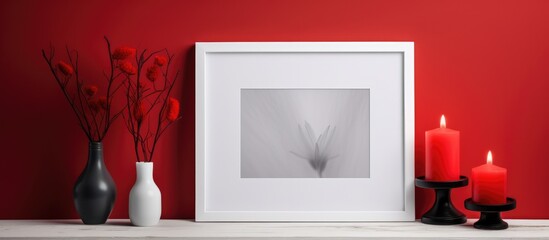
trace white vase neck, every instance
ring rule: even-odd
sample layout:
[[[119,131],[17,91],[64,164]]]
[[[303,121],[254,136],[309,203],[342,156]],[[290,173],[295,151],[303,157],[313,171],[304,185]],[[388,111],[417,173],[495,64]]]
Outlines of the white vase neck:
[[[153,177],[153,163],[151,162],[137,162],[136,165],[136,177],[138,182],[144,181],[145,182],[154,182]]]

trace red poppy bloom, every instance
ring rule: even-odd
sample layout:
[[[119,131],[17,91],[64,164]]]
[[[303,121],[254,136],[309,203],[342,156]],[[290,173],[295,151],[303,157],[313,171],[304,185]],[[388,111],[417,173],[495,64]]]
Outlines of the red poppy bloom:
[[[164,56],[155,56],[154,64],[160,66],[164,66],[167,62],[167,58]]]
[[[166,119],[171,122],[175,121],[179,116],[180,108],[180,104],[178,100],[174,98],[170,97],[168,100],[167,107],[166,115]]]
[[[119,69],[123,72],[129,75],[135,75],[137,71],[137,69],[133,66],[131,62],[127,61],[121,61],[119,65]]]
[[[151,82],[155,82],[158,78],[160,74],[160,72],[158,66],[154,65],[151,65],[147,70],[146,76]]]
[[[135,48],[125,47],[119,47],[114,50],[112,54],[112,58],[116,60],[122,60],[126,59],[131,56],[132,56],[136,53],[136,49]]]
[[[98,98],[98,102],[100,106],[103,110],[106,110],[108,105],[106,96],[101,96]]]
[[[69,64],[63,61],[59,61],[57,65],[58,69],[66,76],[71,76],[74,72],[74,71],[73,67]]]
[[[83,89],[84,93],[90,97],[94,96],[98,90],[98,87],[94,85],[86,85],[88,86],[84,86]]]
[[[141,102],[139,102],[135,104],[133,110],[134,119],[138,122],[142,122],[146,114],[146,112],[145,105]]]

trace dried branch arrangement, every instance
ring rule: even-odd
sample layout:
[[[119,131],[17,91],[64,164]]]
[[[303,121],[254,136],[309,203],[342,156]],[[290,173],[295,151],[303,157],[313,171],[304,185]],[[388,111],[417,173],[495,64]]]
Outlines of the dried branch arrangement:
[[[113,101],[118,91],[123,88],[126,80],[118,70],[113,62],[113,57],[109,40],[105,37],[109,57],[111,61],[110,68],[110,73],[103,73],[104,77],[107,82],[107,86],[105,91],[101,91],[97,85],[87,84],[81,78],[79,72],[79,54],[77,50],[71,50],[67,47],[65,48],[67,60],[60,60],[55,63],[55,48],[51,45],[48,53],[42,48],[42,54],[54,78],[72,109],[76,116],[79,124],[81,128],[86,135],[90,142],[101,142],[106,135],[112,124],[122,113],[124,108],[112,110]]]
[[[114,52],[114,64],[118,67],[125,77],[126,95],[126,110],[123,115],[127,129],[132,134],[136,157],[138,162],[152,162],[154,154],[158,141],[168,127],[179,118],[180,104],[178,100],[170,96],[176,81],[179,75],[179,71],[172,75],[170,71],[173,58],[166,49],[149,53],[146,48],[135,55],[135,61],[128,60],[137,52],[134,48],[123,47]]]
[[[120,115],[124,118],[125,125],[132,136],[137,160],[141,162],[152,162],[157,142],[169,126],[179,118],[180,104],[178,100],[170,96],[179,73],[171,74],[170,70],[174,57],[166,49],[149,53],[146,48],[139,52],[134,48],[128,47],[121,47],[111,50],[111,45],[107,37],[105,37],[108,52],[110,69],[102,74],[107,82],[105,91],[101,91],[97,85],[87,84],[79,76],[79,52],[66,47],[67,60],[60,60],[55,63],[55,49],[51,46],[49,52],[42,50],[42,55],[75,115],[81,128],[91,142],[101,142],[104,138],[112,124]],[[125,103],[119,109],[113,110],[112,108],[115,97],[122,90],[125,94],[118,98]]]

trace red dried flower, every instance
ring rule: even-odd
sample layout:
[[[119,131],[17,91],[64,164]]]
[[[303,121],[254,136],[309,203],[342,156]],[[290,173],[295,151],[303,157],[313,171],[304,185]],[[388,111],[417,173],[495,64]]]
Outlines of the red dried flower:
[[[150,82],[155,82],[158,78],[160,76],[160,72],[158,66],[154,65],[151,65],[147,70],[146,76],[148,80],[152,81]]]
[[[119,47],[114,50],[112,54],[112,58],[116,60],[123,60],[128,58],[136,53],[136,49],[135,48],[127,47]]]
[[[133,65],[131,62],[127,61],[123,61],[119,63],[119,69],[123,72],[129,75],[135,75],[137,71],[137,70]]]
[[[100,106],[103,110],[106,110],[108,105],[106,96],[101,96],[98,98],[98,102]]]
[[[168,100],[167,107],[166,115],[166,119],[171,122],[175,121],[179,116],[180,108],[180,104],[178,100],[174,98],[170,97]]]
[[[143,121],[144,117],[145,117],[146,113],[145,105],[141,102],[139,102],[135,104],[133,110],[133,114],[136,121],[139,122]]]
[[[74,71],[73,67],[69,64],[63,61],[59,61],[57,65],[58,69],[66,76],[71,76],[74,72]]]
[[[94,85],[86,85],[88,86],[84,86],[83,89],[84,93],[90,97],[94,96],[98,90],[98,87]]]
[[[164,66],[167,62],[167,58],[164,56],[155,56],[154,64],[160,66]]]
[[[101,106],[98,99],[95,98],[93,99],[88,100],[88,104],[90,108],[94,113],[98,113],[101,109]]]

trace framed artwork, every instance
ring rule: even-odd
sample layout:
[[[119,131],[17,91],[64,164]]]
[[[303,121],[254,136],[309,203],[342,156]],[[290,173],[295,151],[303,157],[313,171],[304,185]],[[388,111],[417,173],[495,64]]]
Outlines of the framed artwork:
[[[212,43],[196,43],[196,221],[414,221],[414,204],[414,42],[262,42]]]

